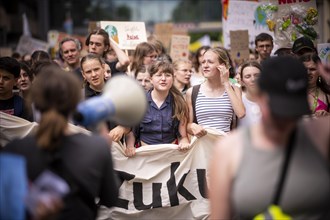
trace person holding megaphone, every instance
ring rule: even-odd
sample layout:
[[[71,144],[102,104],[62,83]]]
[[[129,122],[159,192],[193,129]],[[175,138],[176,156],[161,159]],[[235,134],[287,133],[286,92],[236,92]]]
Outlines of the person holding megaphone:
[[[81,68],[84,80],[85,80],[85,90],[84,88],[85,99],[88,99],[102,94],[106,81],[105,80],[105,65],[107,65],[102,59],[101,57],[95,54],[90,53],[85,56],[81,59]],[[111,140],[117,142],[121,140],[124,135],[130,132],[130,127],[125,127],[117,124],[112,121],[106,120],[107,128],[102,128],[100,132],[102,133],[109,132],[108,135],[110,136]]]

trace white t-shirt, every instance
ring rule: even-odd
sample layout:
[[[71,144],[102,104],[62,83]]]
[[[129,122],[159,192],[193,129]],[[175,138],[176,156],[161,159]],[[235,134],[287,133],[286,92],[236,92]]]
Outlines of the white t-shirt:
[[[261,117],[260,107],[259,107],[257,103],[254,102],[247,99],[245,93],[243,93],[242,98],[242,100],[246,110],[246,114],[245,114],[244,118],[238,120],[238,125],[239,127],[244,126],[248,126],[257,122],[260,121]]]

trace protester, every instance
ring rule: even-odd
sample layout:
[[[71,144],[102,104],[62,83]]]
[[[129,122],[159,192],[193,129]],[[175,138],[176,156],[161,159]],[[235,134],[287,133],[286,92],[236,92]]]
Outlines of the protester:
[[[105,64],[103,59],[99,56],[95,54],[90,53],[82,58],[81,61],[81,68],[83,77],[85,81],[85,97],[83,98],[87,99],[96,96],[100,95],[102,93],[105,83]]]
[[[273,49],[274,45],[273,44],[273,37],[270,35],[266,33],[261,33],[255,37],[255,49],[258,54],[258,59],[256,60],[260,63],[265,60],[269,58]]]
[[[34,75],[28,65],[26,61],[21,61],[20,64],[20,68],[21,68],[20,72],[20,76],[17,81],[17,88],[18,86],[20,96],[25,100],[27,100],[32,84],[34,77]]]
[[[301,116],[310,113],[307,97],[308,78],[306,69],[300,61],[291,57],[274,57],[263,62],[261,75],[258,80],[259,91],[257,101],[263,114],[260,122],[251,126],[240,129],[221,140],[217,145],[210,167],[210,179],[209,192],[211,207],[211,214],[210,219],[254,219],[258,214],[261,219],[289,219],[289,215],[293,219],[330,219],[330,190],[329,186],[330,178],[328,166],[329,156],[329,131],[330,127],[329,120],[318,120],[300,121]],[[261,217],[259,213],[266,213]],[[286,156],[287,163],[283,161]]]
[[[148,71],[151,77],[151,81],[154,88],[147,93],[148,108],[146,113],[140,124],[134,128],[132,133],[127,138],[126,145],[127,143],[126,154],[128,157],[135,155],[135,144],[137,143],[141,146],[158,144],[179,143],[179,150],[186,150],[190,147],[187,135],[186,127],[188,119],[188,109],[183,96],[175,87],[173,84],[174,78],[174,71],[172,66],[173,65],[167,62],[157,61],[149,66]]]
[[[164,54],[167,54],[166,49],[162,42],[160,40],[159,41],[155,35],[150,35],[147,39],[148,43],[149,43],[155,47],[156,49],[157,55],[160,56]]]
[[[105,66],[107,65],[101,57],[95,54],[90,53],[81,59],[81,67],[84,79],[86,80],[85,91],[85,99],[101,95],[103,91],[105,84]],[[120,141],[124,135],[130,132],[130,128],[121,126],[113,122],[107,121],[107,131],[102,132],[108,132],[111,139],[116,142]]]
[[[108,81],[111,77],[111,70],[110,66],[106,63],[104,67],[105,69],[104,73],[104,77],[105,81]]]
[[[105,57],[107,53],[110,49],[110,47],[114,50],[118,59],[118,60],[111,62],[105,61],[110,67],[112,75],[113,76],[119,75],[126,71],[130,63],[129,57],[126,55],[124,51],[120,49],[117,43],[111,38],[110,38],[108,33],[103,29],[98,29],[93,31],[88,35],[88,36],[85,43],[88,48],[88,52],[96,54],[106,60],[106,57]]]
[[[23,98],[13,92],[14,87],[17,83],[17,81],[20,75],[20,65],[18,61],[14,58],[10,57],[0,57],[0,111],[4,112],[8,114],[23,118],[27,120],[32,121],[32,117],[30,108],[26,104]]]
[[[239,120],[238,121],[238,126],[246,126],[250,125],[259,121],[261,117],[261,114],[259,106],[256,102],[257,98],[257,80],[259,76],[261,71],[261,67],[259,63],[255,61],[248,61],[243,64],[242,64],[240,72],[242,85],[244,88],[244,92],[242,96],[242,100],[245,107],[246,112],[244,117]]]
[[[210,127],[226,133],[230,131],[233,118],[235,114],[239,118],[244,117],[245,111],[241,96],[241,90],[236,86],[230,84],[229,79],[229,75],[230,61],[225,50],[220,48],[210,48],[203,54],[202,68],[203,74],[206,79],[206,81],[199,86],[197,85],[187,90],[186,98],[189,108],[189,115],[188,132],[192,135],[199,137],[206,135],[206,128]]]
[[[203,56],[206,50],[210,49],[210,46],[201,46],[196,52],[194,62],[195,60],[194,67],[195,71],[194,72],[191,77],[191,78],[190,82],[191,86],[198,85],[204,82],[205,80],[205,79],[202,72],[202,68],[201,64],[203,59]]]
[[[67,37],[60,41],[59,46],[59,52],[61,56],[61,57],[64,61],[64,68],[67,70],[73,72],[83,83],[83,79],[80,67],[80,59],[81,43],[77,39],[69,37]]]
[[[308,99],[311,110],[311,113],[316,117],[326,116],[330,115],[329,110],[329,106],[330,94],[326,92],[326,88],[324,88],[325,84],[318,70],[317,66],[321,61],[317,54],[313,53],[306,53],[299,58],[303,63],[307,70],[308,74]]]
[[[133,73],[142,66],[145,65],[149,65],[156,60],[158,56],[156,48],[151,44],[147,42],[142,42],[137,45],[133,54],[132,60],[130,68],[131,72]]]
[[[184,96],[186,93],[186,92],[190,86],[190,81],[192,74],[192,65],[190,61],[181,60],[177,60],[173,63],[174,71],[174,85]]]
[[[301,37],[297,39],[296,39],[293,44],[292,49],[292,53],[299,57],[307,53],[317,53],[317,51],[315,47],[313,41],[306,37]]]
[[[43,70],[36,79],[31,90],[31,97],[37,109],[41,111],[42,117],[35,135],[26,137],[19,140],[14,140],[4,147],[4,151],[24,156],[27,162],[27,175],[32,187],[38,187],[34,183],[39,178],[47,174],[51,171],[56,176],[51,177],[70,186],[70,192],[63,197],[64,207],[55,219],[96,219],[97,207],[95,203],[95,198],[99,198],[99,204],[109,207],[116,205],[118,193],[118,186],[116,177],[113,168],[111,154],[109,150],[109,146],[104,138],[97,135],[87,135],[79,133],[74,134],[68,130],[68,121],[70,116],[76,108],[77,103],[80,101],[80,84],[77,78],[58,67],[50,67]],[[54,191],[50,192],[45,188],[42,192],[41,196]],[[52,186],[54,189],[58,187],[57,182],[53,181]]]
[[[143,65],[144,66],[140,66],[135,73],[135,78],[144,89],[147,93],[150,89],[152,89],[153,86],[151,82],[151,78],[149,73],[147,67]]]

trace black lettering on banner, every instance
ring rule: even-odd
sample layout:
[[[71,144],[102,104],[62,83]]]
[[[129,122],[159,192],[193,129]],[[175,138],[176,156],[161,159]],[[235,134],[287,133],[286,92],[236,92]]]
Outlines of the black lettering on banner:
[[[206,170],[204,169],[198,169],[196,170],[197,172],[197,177],[199,189],[199,191],[202,197],[207,199],[208,198],[206,192]]]
[[[184,198],[188,200],[192,200],[196,199],[183,185],[186,177],[189,172],[183,175],[183,176],[180,180],[178,186],[176,184],[175,176],[175,172],[179,166],[180,164],[180,162],[173,162],[175,163],[171,163],[171,171],[170,178],[167,182],[167,186],[170,200],[171,206],[175,206],[179,205],[179,201],[177,193],[179,192]]]
[[[135,175],[121,171],[116,171],[119,178],[119,188],[123,183],[125,181],[129,181],[135,178]],[[117,202],[116,207],[123,208],[127,210],[128,210],[128,207],[129,201],[125,199],[118,198]]]
[[[161,191],[162,183],[152,183],[152,203],[148,205],[145,205],[143,202],[143,184],[140,182],[133,182],[133,187],[134,201],[134,205],[137,210],[145,210],[153,208],[157,208],[162,207]]]

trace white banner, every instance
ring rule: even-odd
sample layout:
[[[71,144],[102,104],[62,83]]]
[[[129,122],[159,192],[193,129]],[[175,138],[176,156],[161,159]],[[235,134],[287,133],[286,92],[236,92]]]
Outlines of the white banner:
[[[207,197],[208,164],[215,147],[215,142],[226,134],[209,129],[207,129],[208,135],[198,139],[194,137],[191,142],[191,149],[185,152],[178,151],[178,145],[170,144],[144,146],[137,149],[134,157],[129,158],[124,155],[124,146],[114,143],[112,146],[112,152],[114,167],[120,178],[120,185],[119,200],[116,207],[109,209],[103,206],[99,211],[98,220],[109,219],[129,219],[133,218],[142,219],[207,219],[210,213],[209,208],[209,201]],[[23,119],[0,112],[0,121],[1,141],[2,147],[6,143],[14,138],[23,137],[34,132],[38,124],[29,122]],[[75,126],[70,125],[70,129],[80,132],[85,132],[87,131]]]
[[[121,181],[120,192],[118,207],[108,209],[104,207],[100,210],[98,219],[128,219],[132,218],[145,219],[207,219],[209,216],[209,201],[206,194],[208,174],[208,164],[215,146],[215,142],[224,134],[209,129],[207,135],[199,139],[193,138],[191,149],[186,152],[180,152],[177,145],[171,144],[142,146],[136,150],[136,155],[131,158],[124,157],[124,147],[114,143],[112,150],[112,155],[114,159],[114,167],[118,172]]]

